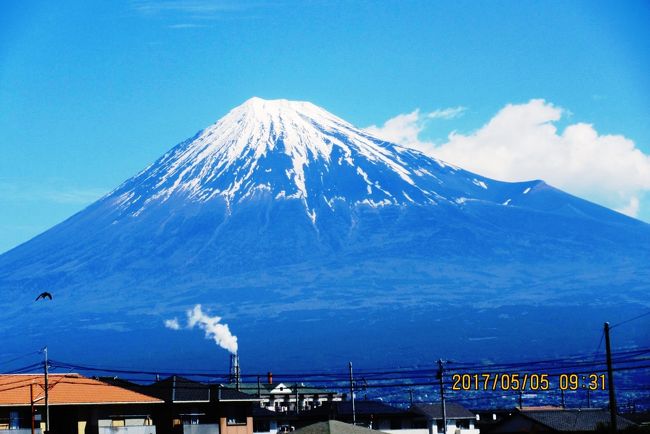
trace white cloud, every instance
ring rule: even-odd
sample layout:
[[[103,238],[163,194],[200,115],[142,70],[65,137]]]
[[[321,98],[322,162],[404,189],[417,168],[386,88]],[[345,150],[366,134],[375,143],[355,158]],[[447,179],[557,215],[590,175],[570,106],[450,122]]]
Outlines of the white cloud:
[[[174,330],[178,330],[180,329],[180,325],[176,317],[172,319],[169,319],[164,321],[164,323],[165,327]]]
[[[201,24],[191,23],[182,23],[178,24],[174,24],[167,26],[168,28],[173,29],[190,29],[208,27],[206,26]]]
[[[640,204],[639,197],[650,189],[650,156],[638,149],[633,141],[621,135],[601,135],[591,124],[577,123],[569,125],[560,132],[555,125],[567,112],[539,98],[524,104],[508,104],[486,124],[471,134],[450,133],[446,143],[438,144],[419,140],[419,136],[424,128],[421,115],[416,111],[391,118],[380,128],[373,126],[367,130],[387,140],[414,148],[471,171],[493,178],[508,181],[539,179],[573,194],[583,197],[633,216],[638,215]]]
[[[100,188],[78,188],[62,185],[56,181],[48,180],[41,184],[18,182],[13,182],[0,180],[0,200],[21,202],[34,201],[42,201],[59,204],[77,204],[84,205],[93,202],[107,193],[108,189]]]
[[[639,211],[640,203],[638,198],[636,197],[631,197],[629,203],[625,206],[616,210],[619,212],[630,216],[637,216]]]
[[[418,136],[424,130],[429,119],[452,119],[462,115],[466,108],[460,106],[452,108],[438,109],[432,112],[422,113],[417,109],[410,113],[398,115],[386,121],[383,126],[379,127],[374,124],[364,129],[369,133],[388,141],[395,143],[408,145],[424,151],[429,148],[429,144],[420,141]]]
[[[177,21],[182,20],[182,24],[173,24],[166,27],[173,29],[195,28],[204,27],[203,23],[225,19],[245,19],[256,18],[251,13],[265,8],[274,7],[278,3],[268,2],[261,2],[257,0],[131,0],[131,8],[143,17]]]
[[[460,106],[456,107],[443,109],[438,109],[432,112],[424,114],[429,119],[441,118],[442,119],[452,119],[461,116],[466,109],[465,107]]]
[[[182,13],[198,15],[211,15],[219,13],[242,9],[246,4],[246,2],[242,2],[227,0],[139,0],[132,2],[132,7],[136,10],[144,14],[158,14],[166,12],[177,13]]]

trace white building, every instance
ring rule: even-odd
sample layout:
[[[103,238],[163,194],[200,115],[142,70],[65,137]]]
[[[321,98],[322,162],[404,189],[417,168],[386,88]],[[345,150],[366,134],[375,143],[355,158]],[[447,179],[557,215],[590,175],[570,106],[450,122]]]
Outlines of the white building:
[[[299,411],[307,411],[321,406],[326,403],[338,401],[342,401],[343,395],[339,393],[330,391],[323,389],[311,387],[302,383],[273,383],[273,379],[271,374],[269,374],[266,382],[230,384],[223,385],[223,387],[237,389],[242,392],[256,397],[260,399],[260,406],[268,410],[278,412],[292,412],[296,410],[296,404]]]

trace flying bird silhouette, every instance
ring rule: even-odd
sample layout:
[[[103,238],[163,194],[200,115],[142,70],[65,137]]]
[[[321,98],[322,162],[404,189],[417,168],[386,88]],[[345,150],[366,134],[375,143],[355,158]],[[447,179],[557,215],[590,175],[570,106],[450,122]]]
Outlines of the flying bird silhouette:
[[[52,300],[52,295],[48,292],[43,292],[34,300],[37,301],[40,299],[46,299]]]

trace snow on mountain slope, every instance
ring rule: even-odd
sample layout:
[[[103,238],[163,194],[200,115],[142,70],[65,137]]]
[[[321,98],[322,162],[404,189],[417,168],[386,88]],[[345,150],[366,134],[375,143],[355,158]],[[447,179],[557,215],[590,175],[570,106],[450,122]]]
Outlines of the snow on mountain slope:
[[[352,205],[364,204],[375,207],[391,205],[453,203],[470,199],[509,200],[487,190],[493,181],[470,173],[419,153],[375,138],[311,103],[282,100],[267,101],[257,98],[252,98],[230,112],[216,123],[171,150],[155,163],[122,185],[110,195],[112,201],[131,215],[139,215],[152,204],[166,201],[173,197],[183,197],[191,201],[204,202],[219,198],[225,201],[229,210],[235,204],[262,192],[268,192],[277,200],[299,200],[313,223],[318,218],[317,209],[323,202],[332,208],[335,201],[345,201]],[[521,185],[519,194],[529,187]]]

